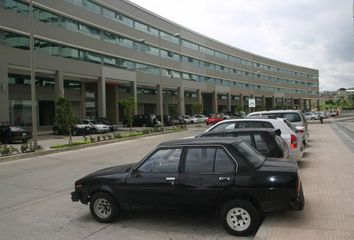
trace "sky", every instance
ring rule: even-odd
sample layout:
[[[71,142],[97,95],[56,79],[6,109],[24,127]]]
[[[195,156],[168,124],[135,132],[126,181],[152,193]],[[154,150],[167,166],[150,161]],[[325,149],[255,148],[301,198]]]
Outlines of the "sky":
[[[174,22],[187,28],[232,46],[257,54],[274,59],[297,65],[319,69],[320,91],[354,87],[354,44],[353,21],[353,0],[215,0],[130,0],[134,3]]]

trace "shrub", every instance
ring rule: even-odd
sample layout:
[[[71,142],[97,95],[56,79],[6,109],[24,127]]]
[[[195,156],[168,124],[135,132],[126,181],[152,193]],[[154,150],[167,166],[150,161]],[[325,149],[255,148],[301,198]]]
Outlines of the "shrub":
[[[95,142],[95,138],[92,136],[88,137],[90,138],[90,142],[92,143]]]
[[[114,132],[116,133],[113,133],[114,138],[122,138],[121,134],[118,132]]]
[[[6,145],[0,145],[0,152],[1,156],[11,155],[10,154],[10,148]]]
[[[143,129],[143,134],[149,134],[150,133],[150,129]]]
[[[106,140],[106,136],[104,134],[102,137],[103,142],[104,141]]]
[[[108,134],[110,135],[107,135],[107,138],[110,140],[113,138],[112,135]]]
[[[97,136],[97,142],[101,141],[101,136]]]

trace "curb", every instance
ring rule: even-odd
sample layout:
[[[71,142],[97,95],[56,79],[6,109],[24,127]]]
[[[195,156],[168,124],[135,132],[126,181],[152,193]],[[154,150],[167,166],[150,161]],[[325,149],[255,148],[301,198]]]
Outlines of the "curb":
[[[166,134],[180,132],[178,131],[164,131],[166,132],[161,132],[146,134],[141,135],[137,136],[133,136],[129,137],[119,138],[108,140],[86,144],[69,147],[66,147],[58,149],[54,149],[46,150],[35,152],[20,154],[12,155],[8,156],[0,157],[0,163],[9,162],[14,160],[18,160],[28,158],[47,155],[53,154],[61,152],[66,152],[76,150],[98,146],[127,141],[151,136],[162,135]]]

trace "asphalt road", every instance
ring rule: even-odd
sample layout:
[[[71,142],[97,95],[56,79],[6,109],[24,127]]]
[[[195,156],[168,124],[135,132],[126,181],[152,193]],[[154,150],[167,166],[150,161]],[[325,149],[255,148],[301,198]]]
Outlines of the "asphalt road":
[[[157,239],[236,239],[224,232],[213,214],[173,213],[154,212],[150,211],[129,213],[113,224],[102,224],[97,222],[91,217],[88,206],[78,203],[71,202],[70,193],[73,189],[74,181],[88,173],[103,168],[124,163],[136,162],[149,152],[158,144],[163,141],[195,135],[201,131],[186,131],[175,133],[148,137],[140,139],[68,152],[4,163],[0,164],[0,239],[4,240],[17,239],[35,240],[46,239],[63,239],[67,240],[76,239]]]

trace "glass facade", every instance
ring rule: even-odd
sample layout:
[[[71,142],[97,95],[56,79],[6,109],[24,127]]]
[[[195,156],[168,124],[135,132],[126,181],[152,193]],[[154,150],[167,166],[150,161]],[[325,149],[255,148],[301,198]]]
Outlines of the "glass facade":
[[[96,63],[157,75],[161,74],[163,76],[238,88],[248,88],[276,92],[293,93],[318,94],[315,90],[268,86],[267,82],[278,83],[291,86],[294,85],[305,87],[318,87],[318,83],[280,77],[262,73],[248,71],[228,66],[213,63],[205,60],[183,55],[164,49],[160,49],[154,46],[118,35],[57,14],[35,6],[34,9],[34,18],[39,21],[49,24],[53,24],[71,31],[79,33],[141,52],[165,58],[171,60],[186,63],[198,68],[207,69],[212,71],[225,73],[230,76],[228,79],[220,79],[209,76],[198,75],[193,73],[179,71],[162,67],[161,72],[159,67],[103,54],[92,51],[84,50],[39,39],[35,39],[35,50],[49,55],[76,59]],[[171,34],[130,18],[119,12],[104,7],[93,1],[85,0],[66,0],[83,7],[95,13],[132,27],[136,29],[153,35],[160,38],[193,50],[241,65],[264,70],[268,72],[275,71],[283,74],[306,78],[313,78],[317,76],[262,64],[237,57],[215,50],[181,38],[178,36]],[[6,31],[0,31],[0,43],[10,47],[25,49],[29,49],[29,42],[28,37]],[[0,6],[7,9],[21,13],[28,13],[28,5],[20,1],[10,0],[12,1],[0,0]],[[261,84],[249,83],[247,79],[262,79],[265,84]]]

